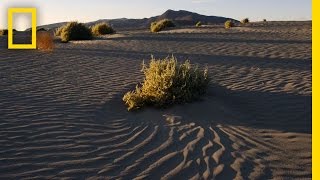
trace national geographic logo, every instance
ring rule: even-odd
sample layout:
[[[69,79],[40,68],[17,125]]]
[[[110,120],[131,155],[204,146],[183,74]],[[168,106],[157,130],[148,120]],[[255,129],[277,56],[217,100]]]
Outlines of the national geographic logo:
[[[9,8],[8,11],[8,49],[36,49],[36,36],[37,18],[37,13],[36,8]],[[31,44],[14,44],[13,41],[13,15],[16,13],[30,13],[32,18],[31,28],[32,30],[32,39]]]

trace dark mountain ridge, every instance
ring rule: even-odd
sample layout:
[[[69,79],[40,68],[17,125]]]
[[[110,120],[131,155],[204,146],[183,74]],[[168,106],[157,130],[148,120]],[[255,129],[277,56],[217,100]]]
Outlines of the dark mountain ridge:
[[[138,19],[129,19],[125,18],[113,19],[102,19],[95,21],[84,23],[89,26],[90,26],[97,23],[104,22],[108,23],[114,27],[116,29],[132,29],[147,28],[149,27],[151,22],[163,19],[170,19],[174,21],[178,26],[182,26],[195,25],[196,22],[200,21],[204,24],[221,24],[225,22],[226,20],[230,19],[236,21],[238,21],[231,18],[215,16],[209,16],[203,15],[196,13],[183,10],[176,11],[172,10],[167,10],[166,12],[161,15],[148,18]],[[59,22],[61,23],[57,23],[40,26],[37,28],[54,29],[63,25],[67,23],[68,22]]]

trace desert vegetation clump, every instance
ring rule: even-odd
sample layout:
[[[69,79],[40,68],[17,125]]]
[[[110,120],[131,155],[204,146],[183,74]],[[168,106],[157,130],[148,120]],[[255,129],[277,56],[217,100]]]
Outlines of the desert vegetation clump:
[[[249,22],[249,18],[244,18],[246,19],[241,20],[241,24],[248,24]]]
[[[60,31],[60,28],[57,29],[55,34],[57,35],[60,34],[61,40],[63,42],[67,42],[71,40],[88,40],[92,39],[93,36],[91,30],[86,26],[82,23],[74,22],[69,22],[69,23],[62,27]]]
[[[54,38],[52,33],[47,31],[38,31],[36,35],[37,35],[37,49],[42,50],[48,51],[49,49],[49,51],[54,49]]]
[[[56,28],[54,32],[55,37],[56,36],[60,36],[62,31],[64,27],[65,26],[61,26],[61,27]]]
[[[115,33],[115,30],[109,25],[105,23],[98,23],[91,27],[92,34],[96,36],[108,34],[112,34]]]
[[[225,28],[228,29],[235,26],[234,22],[231,20],[227,20],[224,25],[225,25]]]
[[[197,65],[192,65],[189,60],[187,60],[180,64],[174,56],[163,59],[156,59],[152,57],[149,65],[142,63],[142,71],[144,74],[144,80],[141,84],[136,86],[135,90],[128,92],[124,95],[123,100],[128,107],[128,110],[138,109],[144,107],[142,106],[150,105],[158,107],[163,107],[174,104],[178,103],[179,104],[193,101],[194,100],[199,99],[202,95],[206,93],[209,83],[210,79],[208,75],[208,68],[201,68]]]
[[[196,23],[196,27],[201,27],[202,25],[201,21],[199,21]]]
[[[263,19],[263,22],[267,22],[267,20],[265,19]]]
[[[166,19],[164,19],[156,22],[152,22],[150,28],[151,32],[158,32],[164,30],[165,28],[174,27],[175,27],[175,25],[172,20]]]

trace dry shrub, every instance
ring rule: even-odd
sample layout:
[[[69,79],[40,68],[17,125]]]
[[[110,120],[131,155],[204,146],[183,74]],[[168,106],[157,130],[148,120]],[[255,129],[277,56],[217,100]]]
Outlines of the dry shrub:
[[[61,26],[61,27],[56,28],[54,34],[56,36],[60,36],[62,31],[64,27],[65,26]]]
[[[175,27],[175,24],[173,23],[174,22],[168,19],[164,19],[162,20],[161,20],[157,22],[152,22],[150,28],[151,32],[158,32],[164,30],[165,28],[174,27]]]
[[[91,40],[93,37],[91,30],[86,26],[82,23],[74,22],[69,22],[69,23],[57,29],[56,28],[55,34],[56,36],[60,36],[62,42],[67,42],[71,40]]]
[[[246,19],[241,20],[241,24],[248,24],[249,22],[249,18],[244,18]]]
[[[199,99],[201,95],[205,94],[210,80],[208,76],[208,68],[200,69],[197,65],[193,65],[187,60],[183,63],[178,63],[177,59],[174,56],[163,59],[156,59],[152,58],[149,65],[143,63],[142,67],[142,71],[145,76],[143,83],[139,85],[137,85],[135,90],[128,92],[124,95],[123,100],[128,107],[128,110],[138,109],[146,105],[152,105],[158,107],[164,107],[172,104],[179,103],[183,103],[190,102],[194,100]]]
[[[196,27],[201,27],[202,25],[201,21],[200,21],[196,23]]]
[[[224,25],[225,25],[225,28],[228,29],[235,26],[233,21],[231,20],[227,20]]]
[[[37,49],[42,50],[53,50],[54,48],[54,40],[53,42],[54,38],[53,36],[50,32],[44,31],[41,31],[37,32]]]
[[[115,33],[115,30],[109,25],[105,23],[98,23],[91,27],[92,34],[96,36],[108,34],[112,34]]]

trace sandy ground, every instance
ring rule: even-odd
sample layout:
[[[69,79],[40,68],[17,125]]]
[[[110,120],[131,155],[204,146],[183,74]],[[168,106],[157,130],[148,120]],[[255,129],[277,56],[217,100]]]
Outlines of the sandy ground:
[[[121,31],[116,35],[102,37],[98,40],[74,42],[66,44],[56,44],[56,49],[51,53],[29,50],[6,50],[6,38],[0,36],[0,179],[176,179],[311,179],[311,22],[268,22],[245,27],[239,27],[229,30],[218,27],[191,28],[172,30],[154,34],[144,31]],[[125,92],[134,88],[135,84],[143,79],[140,71],[141,60],[149,60],[151,54],[159,58],[173,54],[181,60],[189,59],[193,62],[208,66],[213,79],[208,94],[202,101],[163,109],[146,108],[137,112],[128,112],[121,99]]]

